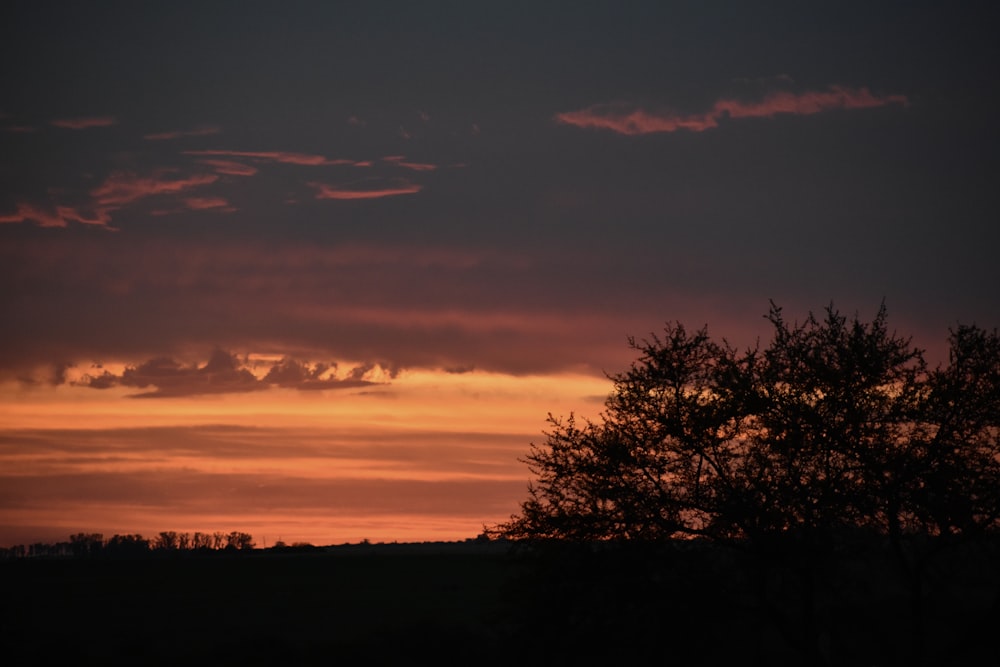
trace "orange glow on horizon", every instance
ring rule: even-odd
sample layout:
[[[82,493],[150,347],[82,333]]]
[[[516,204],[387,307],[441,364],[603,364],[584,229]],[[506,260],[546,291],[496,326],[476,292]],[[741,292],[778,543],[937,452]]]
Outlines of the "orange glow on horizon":
[[[164,398],[129,398],[137,390],[120,386],[102,390],[72,385],[24,388],[11,382],[0,386],[0,460],[9,492],[27,494],[17,505],[5,508],[0,544],[65,538],[73,532],[139,533],[149,537],[162,530],[207,532],[241,530],[261,539],[331,544],[344,542],[454,540],[476,536],[485,526],[505,519],[523,498],[530,472],[517,459],[526,453],[530,442],[541,440],[547,413],[596,417],[610,385],[605,378],[586,375],[516,376],[495,373],[407,370],[385,383],[354,389],[304,391],[274,388],[246,393]],[[45,536],[32,526],[45,526]]]

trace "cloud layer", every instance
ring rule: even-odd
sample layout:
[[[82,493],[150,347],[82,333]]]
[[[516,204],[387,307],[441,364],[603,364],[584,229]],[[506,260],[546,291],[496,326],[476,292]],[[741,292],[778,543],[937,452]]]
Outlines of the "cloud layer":
[[[567,368],[586,360],[599,368],[615,368],[627,351],[623,338],[630,332],[649,331],[649,324],[638,324],[632,298],[602,296],[600,287],[576,290],[588,271],[586,263],[540,251],[538,258],[519,253],[405,245],[316,244],[234,242],[210,245],[174,240],[143,241],[121,234],[88,241],[55,238],[0,246],[0,281],[22,287],[3,296],[0,306],[12,316],[13,325],[0,330],[0,370],[9,377],[32,376],[36,367],[67,361],[86,367],[92,362],[124,362],[136,367],[128,376],[97,378],[96,383],[141,387],[140,365],[153,358],[170,357],[187,371],[161,364],[147,369],[194,380],[201,377],[190,368],[214,346],[242,354],[261,352],[313,362],[324,359],[379,364],[385,368],[415,367],[500,369],[521,373]],[[273,382],[288,383],[295,372],[304,373],[301,388],[324,379],[292,366],[274,370]],[[226,390],[250,389],[255,383],[238,384],[236,375]]]

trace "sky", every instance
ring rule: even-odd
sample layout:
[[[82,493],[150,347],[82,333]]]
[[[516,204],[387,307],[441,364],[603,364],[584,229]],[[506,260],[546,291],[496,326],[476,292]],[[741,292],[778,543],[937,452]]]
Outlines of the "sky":
[[[1000,326],[998,54],[986,3],[904,2],[104,2],[8,2],[0,16],[0,545],[64,539],[73,532],[250,531],[259,543],[456,540],[472,537],[518,510],[531,475],[519,458],[544,437],[547,415],[598,418],[612,381],[636,356],[628,345],[677,321],[744,348],[769,337],[765,315],[772,300],[792,321],[829,306],[870,320],[884,301],[892,325],[937,363],[945,359],[948,330],[958,324]]]

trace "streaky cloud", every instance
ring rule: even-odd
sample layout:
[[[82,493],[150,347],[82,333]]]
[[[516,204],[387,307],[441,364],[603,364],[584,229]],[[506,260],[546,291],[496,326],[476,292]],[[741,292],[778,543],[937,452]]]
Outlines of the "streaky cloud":
[[[769,94],[759,103],[748,103],[735,100],[720,100],[715,104],[714,111],[716,115],[727,114],[733,118],[762,117],[772,117],[778,114],[810,115],[830,110],[842,109],[847,110],[873,108],[896,104],[907,106],[909,102],[908,97],[901,95],[877,96],[866,87],[855,89],[839,86],[831,86],[825,91],[811,91],[797,94],[785,91]]]
[[[406,182],[388,187],[369,189],[360,189],[338,186],[315,182],[307,183],[316,190],[315,199],[349,200],[361,200],[400,196],[418,193],[423,189],[422,185]]]
[[[665,132],[673,132],[683,129],[695,132],[700,132],[718,126],[716,118],[710,114],[690,115],[684,116],[667,113],[648,112],[640,108],[630,108],[622,104],[598,104],[576,111],[560,113],[555,116],[556,122],[586,129],[604,129],[625,135],[640,135]]]
[[[79,130],[100,127],[106,127],[116,125],[118,121],[114,116],[100,116],[98,117],[83,117],[62,119],[58,119],[50,121],[51,125],[61,128]]]
[[[182,151],[184,155],[200,156],[239,157],[288,164],[307,166],[323,166],[354,165],[355,161],[347,159],[331,159],[321,155],[279,151],[250,151],[210,149]]]
[[[437,169],[438,165],[427,163],[421,163],[406,161],[405,156],[389,156],[382,158],[382,161],[396,166],[414,171],[432,171]]]
[[[65,206],[55,206],[54,209],[21,202],[17,206],[16,211],[12,214],[0,215],[0,223],[20,223],[33,222],[40,227],[59,228],[66,228],[69,222],[76,222],[88,225],[103,227],[109,230],[117,230],[110,226],[111,219],[106,209],[95,209],[89,216],[76,208]]]
[[[148,176],[140,176],[131,172],[114,172],[99,186],[92,191],[92,196],[99,205],[107,207],[116,207],[126,205],[147,197],[166,194],[175,194],[194,188],[213,183],[220,178],[216,174],[196,174],[179,178],[171,178],[167,170],[159,170]]]
[[[756,102],[725,98],[717,100],[708,112],[689,114],[680,114],[668,111],[651,111],[622,103],[593,105],[579,110],[555,114],[556,122],[586,129],[602,129],[625,135],[642,135],[656,133],[669,133],[681,130],[700,132],[718,127],[720,119],[772,118],[780,114],[809,115],[835,110],[851,110],[881,107],[896,104],[906,106],[910,103],[906,96],[897,94],[880,96],[871,92],[867,87],[855,88],[833,85],[824,90],[797,93],[785,91],[771,92]]]
[[[243,176],[252,176],[258,173],[258,169],[252,165],[248,165],[244,163],[230,160],[212,159],[204,159],[198,161],[202,164],[211,167],[217,173],[222,175]]]
[[[149,141],[164,141],[187,137],[194,137],[215,135],[221,132],[221,128],[214,126],[206,126],[188,130],[180,130],[146,134],[143,138]]]
[[[236,210],[227,199],[220,197],[192,197],[184,199],[184,203],[187,209],[192,210],[205,210],[220,209],[231,212]]]
[[[33,222],[42,227],[66,227],[67,223],[63,218],[56,213],[37,206],[25,203],[18,203],[15,213],[4,215],[0,215],[0,223],[16,223]]]

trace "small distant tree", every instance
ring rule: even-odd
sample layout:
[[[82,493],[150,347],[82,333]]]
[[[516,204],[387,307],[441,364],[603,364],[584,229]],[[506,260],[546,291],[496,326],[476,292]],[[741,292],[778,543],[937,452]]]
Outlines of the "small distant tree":
[[[120,557],[138,557],[148,554],[150,547],[150,541],[137,534],[117,534],[111,537],[105,546],[105,551],[109,556]]]
[[[212,548],[213,544],[212,535],[200,532],[195,532],[192,537],[191,544],[192,548],[196,550],[208,550]]]
[[[177,533],[177,543],[178,549],[183,550],[188,550],[192,549],[192,539],[190,533],[185,532]]]
[[[103,552],[104,546],[103,534],[97,533],[88,534],[86,533],[78,533],[70,536],[70,546],[71,552],[74,557],[91,557],[99,555]]]
[[[238,550],[243,551],[248,550],[252,550],[255,546],[252,535],[237,531],[231,531],[226,537],[226,550]]]
[[[179,537],[177,531],[164,531],[159,533],[154,543],[154,548],[163,551],[173,551],[179,549]]]

